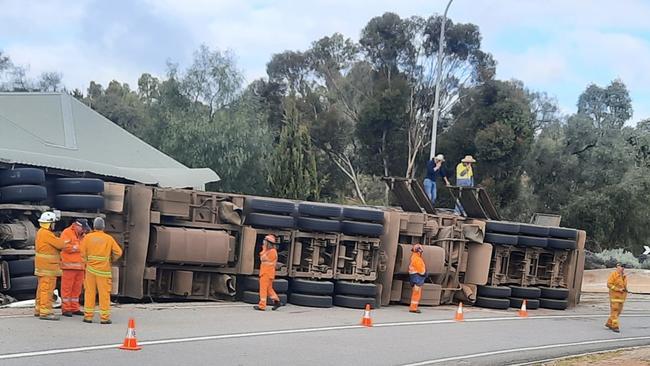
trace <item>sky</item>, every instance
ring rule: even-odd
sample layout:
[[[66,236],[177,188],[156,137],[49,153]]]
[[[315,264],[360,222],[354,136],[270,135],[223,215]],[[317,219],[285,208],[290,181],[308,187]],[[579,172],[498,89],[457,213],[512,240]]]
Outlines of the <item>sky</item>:
[[[28,66],[32,78],[49,71],[62,72],[65,87],[85,90],[91,80],[107,85],[113,79],[135,86],[138,78],[143,72],[164,76],[169,60],[183,67],[191,64],[192,54],[202,43],[214,49],[231,50],[236,54],[239,67],[249,82],[265,75],[265,67],[272,54],[288,50],[306,50],[313,41],[336,32],[356,40],[365,24],[373,17],[391,11],[405,17],[416,15],[426,17],[443,11],[448,0],[183,0],[75,0],[0,0],[0,49],[8,54],[16,64]],[[455,22],[473,23],[479,26],[483,38],[482,49],[493,54],[498,63],[496,76],[500,79],[519,79],[533,91],[544,91],[557,98],[563,113],[573,113],[579,95],[591,82],[604,87],[618,77],[629,87],[634,109],[633,122],[650,117],[650,0],[453,0],[448,16]]]

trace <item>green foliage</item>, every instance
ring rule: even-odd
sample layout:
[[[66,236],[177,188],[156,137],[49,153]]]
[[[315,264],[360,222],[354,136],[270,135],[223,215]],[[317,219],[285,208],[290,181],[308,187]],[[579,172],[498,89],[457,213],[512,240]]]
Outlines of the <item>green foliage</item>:
[[[319,200],[321,185],[318,177],[316,165],[316,157],[313,150],[307,127],[301,123],[301,116],[295,102],[291,97],[285,100],[285,124],[282,129],[279,141],[275,148],[272,159],[273,163],[269,168],[269,181],[272,193],[276,196],[293,199],[312,200]]]

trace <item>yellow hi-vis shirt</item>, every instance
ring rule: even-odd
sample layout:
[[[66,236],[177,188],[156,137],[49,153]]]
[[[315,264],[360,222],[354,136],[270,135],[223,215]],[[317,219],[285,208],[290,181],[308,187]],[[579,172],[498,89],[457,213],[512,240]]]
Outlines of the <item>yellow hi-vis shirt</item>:
[[[466,166],[461,161],[456,167],[456,179],[472,179],[473,177],[473,170],[471,164],[470,166]]]
[[[608,279],[607,286],[609,290],[609,296],[611,302],[617,302],[622,303],[626,300],[627,292],[627,277],[624,275],[620,275],[617,271],[613,271],[610,275]]]
[[[112,237],[102,231],[93,231],[85,236],[82,242],[81,249],[81,257],[85,260],[87,272],[100,277],[112,278],[111,266],[111,262],[117,260],[122,254],[122,249]]]

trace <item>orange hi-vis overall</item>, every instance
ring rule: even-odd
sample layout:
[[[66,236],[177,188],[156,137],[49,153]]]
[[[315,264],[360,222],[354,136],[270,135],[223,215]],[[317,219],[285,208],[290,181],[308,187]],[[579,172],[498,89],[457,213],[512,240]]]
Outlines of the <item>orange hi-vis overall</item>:
[[[122,254],[122,250],[115,240],[109,235],[101,231],[93,231],[85,236],[82,241],[81,250],[81,256],[86,261],[84,308],[84,319],[89,320],[93,319],[96,301],[96,295],[99,294],[100,317],[101,321],[106,321],[110,320],[110,294],[112,287],[112,281],[111,262],[117,260]]]
[[[272,285],[275,278],[277,258],[278,258],[277,251],[274,247],[273,249],[263,250],[260,253],[260,258],[261,262],[259,276],[260,274],[259,284],[260,288],[259,290],[260,300],[258,305],[260,309],[266,309],[267,297],[269,297],[275,301],[279,301],[279,297],[274,290]]]
[[[38,283],[37,292],[35,298],[35,315],[46,316],[52,313],[52,306],[53,292],[56,286],[57,277],[60,277],[62,273],[60,267],[60,251],[64,248],[65,244],[64,240],[59,238],[49,229],[40,228],[36,234],[35,243],[35,274],[38,278]]]
[[[77,224],[73,224],[61,232],[61,238],[67,242],[61,253],[61,259],[60,266],[62,270],[61,288],[62,292],[62,312],[76,312],[80,311],[79,299],[81,292],[84,279],[84,272],[85,266],[81,254],[81,239],[76,233],[73,226]]]
[[[610,306],[610,316],[606,324],[607,327],[614,329],[619,329],[619,317],[623,309],[623,307],[627,294],[627,277],[618,273],[616,270],[608,278],[607,286],[609,290]]]
[[[409,267],[409,274],[413,279],[414,275],[424,276],[426,269],[424,261],[421,253],[413,252],[411,256]],[[422,284],[417,284],[411,279],[412,289],[412,293],[410,306],[409,311],[417,311],[419,304],[422,294]]]

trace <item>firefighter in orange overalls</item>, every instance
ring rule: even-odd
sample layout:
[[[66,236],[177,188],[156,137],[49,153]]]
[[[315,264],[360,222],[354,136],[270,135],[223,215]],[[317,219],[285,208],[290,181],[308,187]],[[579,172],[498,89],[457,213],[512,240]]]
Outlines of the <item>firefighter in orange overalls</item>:
[[[609,290],[610,306],[610,316],[605,326],[615,332],[620,332],[619,325],[619,317],[623,309],[623,307],[627,294],[627,278],[624,272],[624,267],[621,263],[617,263],[615,271],[611,273],[608,279],[607,286]]]
[[[423,249],[422,244],[415,244],[412,248],[412,253],[409,266],[409,279],[412,286],[412,293],[409,311],[413,313],[422,313],[418,308],[422,293],[422,289],[426,276],[426,270],[425,263],[422,257]]]
[[[264,238],[260,254],[259,289],[260,300],[258,305],[254,306],[255,310],[266,311],[267,296],[273,300],[273,305],[272,310],[277,310],[280,306],[280,300],[273,288],[273,282],[275,278],[277,260],[278,256],[277,251],[274,247],[276,243],[276,236],[269,234]]]
[[[40,228],[36,234],[35,243],[35,274],[38,278],[37,292],[35,298],[35,316],[37,316],[42,320],[59,320],[59,317],[53,314],[52,307],[52,294],[56,286],[57,277],[61,277],[60,258],[60,252],[64,247],[66,242],[53,233],[54,226],[57,218],[54,212],[44,212],[38,220]]]
[[[80,311],[79,298],[81,292],[84,279],[84,264],[81,255],[81,241],[84,234],[90,230],[86,219],[77,219],[61,233],[61,238],[68,242],[61,253],[61,261],[60,265],[62,270],[61,288],[62,306],[62,315],[68,317],[75,315],[83,315],[84,313]]]
[[[100,318],[100,324],[111,324],[110,315],[110,295],[112,287],[112,280],[111,263],[121,257],[122,253],[122,249],[112,237],[104,232],[105,226],[104,218],[99,217],[94,219],[92,232],[86,235],[82,241],[81,248],[81,255],[86,263],[86,269],[84,285],[85,289],[84,304],[84,317],[83,322],[92,323],[93,320],[97,293],[99,296]]]

